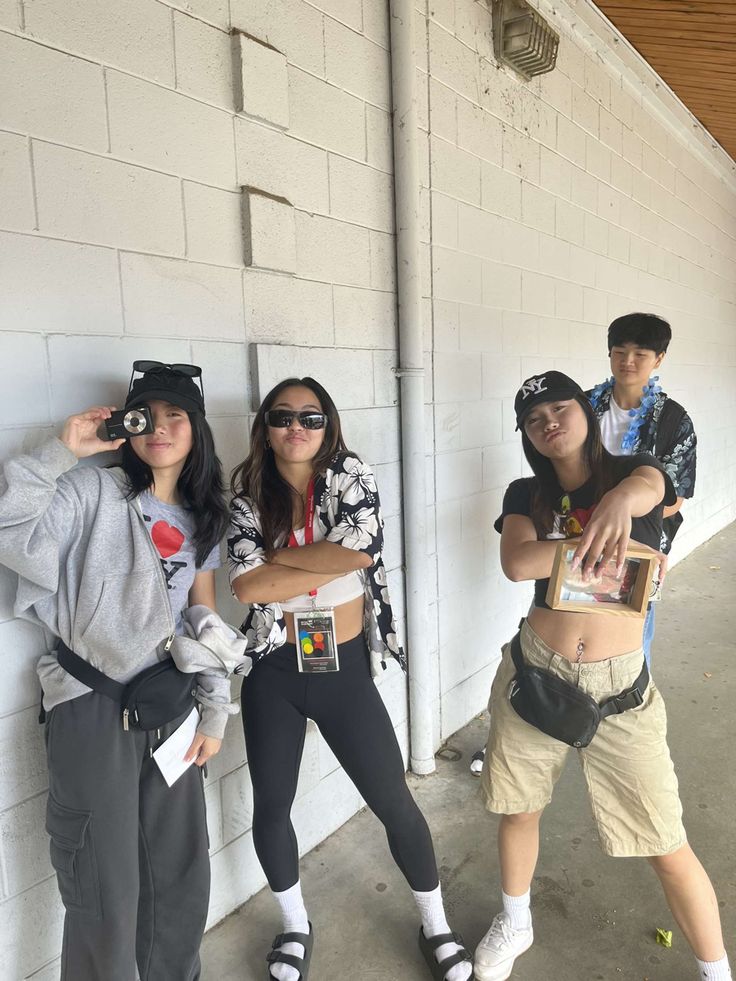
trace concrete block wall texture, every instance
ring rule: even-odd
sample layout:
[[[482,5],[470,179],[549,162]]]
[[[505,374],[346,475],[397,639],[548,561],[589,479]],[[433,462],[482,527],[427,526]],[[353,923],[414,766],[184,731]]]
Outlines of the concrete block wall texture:
[[[209,417],[227,470],[243,457],[254,401],[283,374],[314,373],[336,394],[348,443],[376,468],[386,517],[389,578],[397,613],[403,619],[400,462],[387,2],[377,0],[56,0],[0,0],[0,177],[14,191],[0,202],[0,361],[6,370],[0,453],[4,459],[53,433],[64,416],[88,403],[121,399],[134,357],[196,362],[204,367]],[[613,316],[639,307],[672,320],[676,339],[662,371],[664,386],[690,409],[701,437],[698,490],[676,548],[682,555],[734,517],[733,434],[736,187],[731,166],[586,0],[537,1],[562,35],[558,69],[528,84],[495,63],[486,0],[417,0],[416,37],[426,378],[429,638],[441,680],[441,699],[433,709],[437,743],[484,707],[499,648],[528,602],[529,588],[505,582],[492,529],[506,483],[525,471],[513,417],[513,393],[527,374],[553,365],[589,384],[606,376],[605,326]],[[3,978],[44,981],[58,975],[61,909],[48,862],[43,816],[46,776],[32,665],[50,640],[12,617],[12,582],[0,573],[0,642],[11,679],[0,701],[0,937]],[[206,784],[214,876],[210,924],[228,913],[265,883],[252,847],[249,779],[239,722],[235,719]],[[362,804],[314,729],[309,730],[295,814],[302,849],[312,847]],[[406,680],[392,667],[380,681],[403,751],[407,741]],[[218,593],[224,614],[236,622],[241,614],[222,581]]]
[[[279,126],[289,127],[289,106],[287,60],[284,54],[265,43],[242,34],[236,34],[233,39],[236,48],[238,76],[236,82],[236,108],[253,117],[259,118]]]
[[[514,431],[513,396],[521,380],[537,370],[556,367],[588,386],[608,376],[604,328],[615,316],[639,309],[661,314],[672,322],[675,340],[660,373],[665,389],[689,408],[699,435],[699,467],[696,499],[684,507],[686,523],[674,551],[675,560],[734,518],[731,420],[736,396],[734,328],[736,317],[736,166],[707,136],[647,67],[588,2],[535,3],[562,37],[556,70],[527,83],[496,62],[493,53],[490,4],[476,0],[449,0],[419,5],[424,14],[418,26],[418,67],[429,161],[423,194],[425,238],[431,251],[431,315],[426,334],[434,382],[434,452],[436,543],[433,572],[437,583],[443,738],[483,707],[499,650],[529,603],[529,588],[505,582],[498,565],[498,538],[492,530],[506,484],[526,471],[518,435]]]
[[[4,367],[6,407],[0,425],[0,453],[4,459],[55,433],[65,416],[89,404],[121,402],[134,357],[202,364],[210,421],[226,471],[243,458],[255,403],[276,380],[296,372],[319,377],[337,398],[348,443],[376,468],[386,519],[389,580],[403,628],[401,485],[393,251],[392,156],[389,110],[388,16],[374,0],[231,0],[135,0],[122,6],[112,0],[0,2],[0,177],[7,192],[0,203],[0,362]],[[58,978],[62,909],[50,865],[44,823],[46,772],[34,662],[51,641],[39,628],[13,618],[12,578],[0,570],[0,643],[7,674],[0,705],[0,973],[8,981]],[[251,791],[239,718],[234,720],[206,783],[213,872],[210,924],[231,911],[265,883],[251,841]],[[312,848],[363,804],[314,727],[309,726],[295,812],[302,850]],[[379,682],[404,754],[408,749],[406,678],[392,665]],[[221,575],[217,592],[223,614],[236,623],[243,616]]]
[[[296,263],[295,225],[293,207],[286,199],[274,197],[245,187],[243,195],[243,216],[244,260],[246,265],[277,271],[295,273]]]

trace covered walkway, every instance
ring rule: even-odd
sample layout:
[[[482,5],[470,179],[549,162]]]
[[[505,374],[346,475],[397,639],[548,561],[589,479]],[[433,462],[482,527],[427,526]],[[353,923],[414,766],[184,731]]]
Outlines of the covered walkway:
[[[732,964],[736,955],[736,802],[734,631],[736,525],[730,525],[670,572],[654,646],[654,674],[668,704],[670,743],[678,770],[689,839],[716,883]],[[542,981],[691,981],[696,977],[692,958],[666,907],[652,871],[643,860],[610,860],[600,852],[579,769],[571,760],[543,823],[541,854],[532,891],[536,943],[518,963],[512,979]],[[415,945],[417,922],[408,888],[392,863],[378,822],[365,809],[302,860],[302,880],[316,938],[310,981],[428,981],[429,975]],[[447,759],[440,759],[435,776],[409,779],[433,831],[452,924],[474,947],[499,906],[500,887],[495,848],[496,819],[485,812],[478,797],[478,783],[468,773],[469,755],[485,740],[486,716],[473,721],[448,742]],[[265,889],[206,936],[203,981],[266,981],[264,955],[279,927],[275,906]],[[673,946],[669,950],[654,942],[657,928],[674,930]]]

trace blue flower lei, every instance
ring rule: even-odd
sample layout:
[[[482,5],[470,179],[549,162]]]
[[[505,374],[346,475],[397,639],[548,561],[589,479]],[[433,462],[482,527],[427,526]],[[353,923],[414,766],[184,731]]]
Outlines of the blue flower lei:
[[[652,376],[642,390],[643,396],[639,406],[635,409],[629,409],[628,414],[631,418],[631,422],[627,431],[622,440],[621,447],[622,451],[629,451],[633,449],[638,440],[640,430],[649,412],[655,404],[657,394],[663,390],[658,384],[659,376]],[[592,405],[595,410],[606,393],[611,399],[615,380],[612,376],[604,382],[594,387],[591,393],[590,400]]]

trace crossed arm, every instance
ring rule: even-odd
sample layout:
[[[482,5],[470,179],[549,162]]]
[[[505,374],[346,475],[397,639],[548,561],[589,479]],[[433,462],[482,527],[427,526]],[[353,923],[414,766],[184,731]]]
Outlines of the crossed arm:
[[[261,603],[280,602],[311,591],[353,571],[370,566],[372,561],[368,554],[324,540],[313,544],[290,549],[284,548],[275,550],[268,561],[233,580],[232,589],[239,601],[245,603]]]

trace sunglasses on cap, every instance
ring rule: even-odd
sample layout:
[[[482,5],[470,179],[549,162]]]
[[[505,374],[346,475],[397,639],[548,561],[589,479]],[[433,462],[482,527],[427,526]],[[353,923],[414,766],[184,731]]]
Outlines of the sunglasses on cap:
[[[137,360],[133,362],[133,370],[143,373],[156,370],[165,369],[193,378],[197,377],[201,377],[202,371],[201,367],[192,364],[166,363],[150,360]]]
[[[301,427],[308,430],[317,430],[325,428],[327,424],[327,416],[322,413],[311,411],[303,411],[299,412],[281,409],[273,409],[266,412],[265,417],[267,425],[272,428],[290,428],[295,418],[299,421]]]
[[[143,374],[150,372],[161,371],[169,371],[176,374],[193,379],[197,378],[202,397],[204,398],[202,375],[202,370],[200,366],[182,363],[165,363],[153,360],[137,360],[133,362],[129,390],[133,382],[133,377],[136,372]]]

